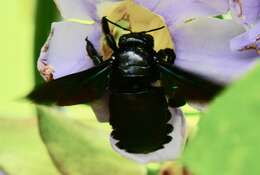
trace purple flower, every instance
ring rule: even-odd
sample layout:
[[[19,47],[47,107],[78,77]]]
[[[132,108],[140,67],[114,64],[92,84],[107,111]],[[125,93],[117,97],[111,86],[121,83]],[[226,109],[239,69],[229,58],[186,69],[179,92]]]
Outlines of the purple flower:
[[[240,34],[245,32],[245,30],[241,25],[229,20],[221,20],[214,18],[205,18],[205,16],[216,15],[222,14],[227,12],[229,7],[227,0],[214,1],[206,0],[187,0],[183,1],[179,0],[169,1],[160,1],[156,4],[149,4],[141,0],[135,0],[137,1],[151,10],[161,15],[166,21],[172,37],[177,57],[175,64],[182,68],[196,73],[221,83],[226,84],[238,78],[255,64],[256,54],[252,51],[247,51],[243,53],[230,49],[230,40]],[[190,20],[195,18],[195,20]]]
[[[163,32],[157,31],[152,34],[155,39],[155,49],[157,50],[169,47],[174,48],[177,56],[175,63],[178,66],[188,71],[193,72],[219,83],[226,84],[238,78],[255,64],[256,51],[248,50],[242,52],[230,49],[230,40],[236,36],[245,32],[245,28],[231,20],[227,21],[209,17],[219,15],[227,12],[229,8],[228,0],[130,0],[122,1],[80,0],[55,0],[56,3],[64,19],[62,22],[53,23],[50,36],[43,48],[38,63],[39,70],[46,80],[56,79],[67,75],[88,69],[93,66],[92,60],[88,56],[85,49],[85,38],[88,37],[105,57],[111,53],[104,43],[100,27],[100,20],[102,16],[108,16],[109,19],[118,22],[126,22],[126,25],[134,31],[141,31],[145,29],[152,29],[165,25],[169,28]],[[110,139],[112,146],[116,151],[125,156],[134,160],[145,163],[153,161],[168,160],[176,159],[181,152],[185,139],[185,121],[182,112],[178,109],[170,108],[172,116],[170,123],[175,128],[171,134],[174,139],[162,149],[148,154],[130,154],[118,148],[115,143],[118,142],[111,137]],[[106,96],[89,105],[91,105],[99,121],[106,122],[109,120],[108,103]],[[111,31],[117,39],[122,31],[114,27]]]

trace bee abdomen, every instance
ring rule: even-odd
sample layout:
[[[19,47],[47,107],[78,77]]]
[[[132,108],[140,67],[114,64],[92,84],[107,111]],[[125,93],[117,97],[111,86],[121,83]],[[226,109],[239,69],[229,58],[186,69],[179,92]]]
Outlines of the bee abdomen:
[[[163,148],[165,144],[169,143],[173,139],[169,134],[175,129],[168,122],[171,118],[171,113],[169,112],[167,102],[163,92],[160,88],[151,87],[149,90],[133,93],[112,93],[110,97],[110,123],[113,129],[111,136],[118,141],[116,145],[120,148],[125,150],[131,153],[149,153],[157,150]]]

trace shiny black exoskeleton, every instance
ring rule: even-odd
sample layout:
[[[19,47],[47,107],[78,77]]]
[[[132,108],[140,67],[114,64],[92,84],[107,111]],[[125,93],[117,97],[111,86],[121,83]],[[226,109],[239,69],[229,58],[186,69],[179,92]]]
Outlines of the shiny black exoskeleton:
[[[86,38],[87,45],[86,48],[89,56],[95,64],[95,67],[82,72],[66,76],[46,83],[38,87],[29,94],[29,98],[38,103],[55,103],[62,106],[84,103],[88,103],[100,98],[105,94],[109,94],[110,123],[113,129],[111,136],[118,141],[117,146],[120,148],[132,153],[148,153],[159,149],[174,139],[168,134],[175,129],[168,123],[172,116],[167,107],[178,107],[184,105],[187,100],[198,100],[202,101],[209,100],[221,90],[221,86],[210,81],[174,66],[175,55],[174,50],[167,48],[156,52],[154,49],[154,40],[152,36],[146,33],[161,29],[162,27],[148,31],[138,32],[132,32],[103,17],[102,20],[102,28],[108,45],[113,51],[112,57],[105,62],[98,53],[91,42]],[[109,22],[131,33],[120,36],[118,45],[109,30]]]
[[[118,47],[115,45],[112,46],[115,42],[109,42],[114,51],[112,58],[114,58],[112,66],[112,71],[110,76],[109,87],[110,96],[109,97],[110,123],[113,128],[112,137],[118,140],[117,146],[129,152],[136,153],[148,153],[164,147],[162,146],[173,139],[168,135],[174,128],[169,124],[167,124],[171,117],[171,113],[169,112],[166,98],[162,88],[153,86],[154,83],[159,80],[160,74],[156,65],[159,59],[166,59],[154,51],[154,42],[153,37],[145,32],[133,33],[131,32],[120,37]],[[114,39],[111,36],[107,26],[107,19],[103,17],[103,29],[108,42]],[[175,58],[173,50],[168,49],[160,51],[166,54],[170,59],[172,63]],[[88,50],[94,50],[88,40]]]

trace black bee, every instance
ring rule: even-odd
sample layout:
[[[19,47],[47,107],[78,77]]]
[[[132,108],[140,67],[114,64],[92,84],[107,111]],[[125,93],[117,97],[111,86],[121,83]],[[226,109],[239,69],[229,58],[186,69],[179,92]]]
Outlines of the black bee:
[[[69,75],[43,84],[35,88],[28,96],[32,101],[42,104],[49,104],[53,103],[60,106],[73,105],[92,102],[97,99],[101,98],[104,94],[109,94],[110,125],[113,129],[111,136],[118,141],[117,146],[131,153],[149,153],[162,148],[173,139],[169,134],[174,129],[168,122],[172,116],[167,107],[179,107],[185,104],[186,100],[198,100],[202,101],[209,100],[222,90],[222,86],[186,71],[179,68],[174,65],[175,53],[173,49],[166,48],[157,52],[154,49],[154,40],[152,36],[146,33],[162,29],[163,27],[147,31],[137,32],[133,32],[103,17],[102,20],[102,28],[108,45],[113,51],[112,57],[104,62],[91,42],[86,38],[86,49],[89,56],[93,61],[95,66],[85,71]],[[109,29],[109,23],[119,27],[130,32],[121,36],[117,45]],[[160,81],[160,85],[155,85],[158,81]]]

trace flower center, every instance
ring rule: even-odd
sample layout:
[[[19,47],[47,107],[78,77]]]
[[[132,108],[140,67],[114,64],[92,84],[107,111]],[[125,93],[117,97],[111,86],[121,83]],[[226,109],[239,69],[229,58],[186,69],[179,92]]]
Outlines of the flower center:
[[[162,26],[167,26],[162,17],[152,12],[146,8],[139,5],[130,0],[126,1],[110,4],[109,9],[106,9],[107,5],[103,4],[104,6],[100,6],[99,8],[102,12],[99,16],[107,16],[111,20],[118,23],[122,26],[130,29],[134,32],[139,32],[157,28]],[[174,48],[174,45],[171,38],[172,38],[167,28],[167,27],[165,29],[156,31],[148,33],[153,36],[154,40],[154,49],[157,51],[161,49],[170,48]],[[117,41],[125,32],[117,27],[110,25],[110,29]],[[104,42],[104,36],[101,41],[102,43],[102,48],[103,54],[105,58],[109,58],[112,52]]]

